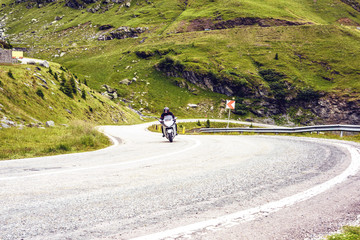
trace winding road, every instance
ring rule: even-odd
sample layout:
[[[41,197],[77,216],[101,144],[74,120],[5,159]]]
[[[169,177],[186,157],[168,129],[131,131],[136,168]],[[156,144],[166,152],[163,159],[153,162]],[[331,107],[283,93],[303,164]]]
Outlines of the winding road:
[[[149,123],[133,126],[102,126],[101,130],[112,138],[115,144],[108,148],[92,152],[28,159],[0,161],[0,239],[209,239],[311,239],[324,235],[356,220],[360,214],[360,144],[330,140],[319,140],[303,138],[253,135],[209,135],[177,136],[172,144],[159,134],[147,131]]]

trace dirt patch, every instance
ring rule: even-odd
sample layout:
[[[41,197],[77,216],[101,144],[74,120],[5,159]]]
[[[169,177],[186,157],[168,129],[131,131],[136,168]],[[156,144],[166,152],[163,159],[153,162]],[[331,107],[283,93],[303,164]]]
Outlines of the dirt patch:
[[[337,22],[343,25],[352,26],[360,26],[360,24],[348,18],[340,18],[342,19],[338,19]]]
[[[240,26],[252,26],[257,25],[261,27],[285,26],[295,26],[309,24],[313,24],[309,22],[296,22],[278,19],[269,18],[261,19],[263,18],[247,17],[244,18],[237,18],[229,20],[223,21],[215,21],[211,19],[196,19],[191,21],[185,30],[183,24],[181,29],[177,32],[187,31],[185,32],[200,31],[223,29],[234,28]]]

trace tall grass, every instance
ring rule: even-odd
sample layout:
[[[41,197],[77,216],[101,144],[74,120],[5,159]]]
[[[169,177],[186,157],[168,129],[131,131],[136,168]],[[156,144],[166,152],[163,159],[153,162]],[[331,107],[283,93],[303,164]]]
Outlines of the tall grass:
[[[25,128],[21,130],[16,128],[2,129],[0,131],[0,160],[9,159],[13,159],[35,157],[61,154],[96,150],[110,145],[109,139],[99,132],[95,130],[94,126],[84,121],[73,121],[67,127],[63,126],[60,126],[43,129],[37,128]]]

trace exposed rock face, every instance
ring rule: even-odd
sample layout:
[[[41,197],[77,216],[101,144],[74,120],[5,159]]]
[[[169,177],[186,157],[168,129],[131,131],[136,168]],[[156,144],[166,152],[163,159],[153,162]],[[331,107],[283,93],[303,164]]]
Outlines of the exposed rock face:
[[[98,39],[100,41],[117,39],[134,38],[140,37],[138,36],[148,30],[148,28],[136,27],[138,28],[132,28],[124,26],[122,27],[120,27],[113,31],[105,35],[101,35]]]
[[[313,107],[312,109],[314,113],[323,119],[324,122],[330,124],[351,124],[360,125],[360,100],[352,100],[344,98],[341,98],[335,95],[330,95],[320,99]]]
[[[341,0],[342,2],[350,6],[357,11],[360,12],[360,3],[358,1],[354,0]]]
[[[244,101],[244,105],[246,105],[248,110],[259,117],[271,117],[275,115],[287,115],[290,108],[298,109],[293,117],[303,117],[302,124],[311,124],[315,123],[320,124],[360,124],[360,99],[354,100],[339,96],[327,94],[322,94],[315,98],[308,100],[297,96],[293,96],[285,100],[280,101],[272,96],[271,93],[259,86],[247,86],[225,78],[220,79],[214,76],[210,73],[200,73],[185,70],[175,65],[171,67],[165,67],[158,64],[155,69],[163,72],[170,77],[179,77],[204,89],[230,96],[240,96],[249,99],[256,99],[256,101]],[[307,111],[308,113],[303,112],[301,108]]]
[[[211,19],[196,19],[191,21],[189,25],[186,29],[187,32],[196,31],[213,30],[218,29],[222,29],[233,28],[237,26],[248,26],[257,25],[261,27],[282,26],[294,26],[298,25],[313,24],[308,22],[304,23],[300,22],[294,22],[285,20],[269,18],[262,19],[264,18],[250,17],[245,17],[241,18],[237,18],[229,20],[223,21],[217,21],[218,19],[213,20]],[[178,32],[182,32],[181,30]]]

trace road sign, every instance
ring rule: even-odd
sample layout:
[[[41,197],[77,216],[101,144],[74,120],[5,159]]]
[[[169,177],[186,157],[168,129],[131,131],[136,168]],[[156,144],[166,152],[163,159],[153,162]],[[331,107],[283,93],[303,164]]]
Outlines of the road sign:
[[[233,100],[227,100],[226,103],[226,109],[229,109],[234,110],[235,108],[235,101]]]

